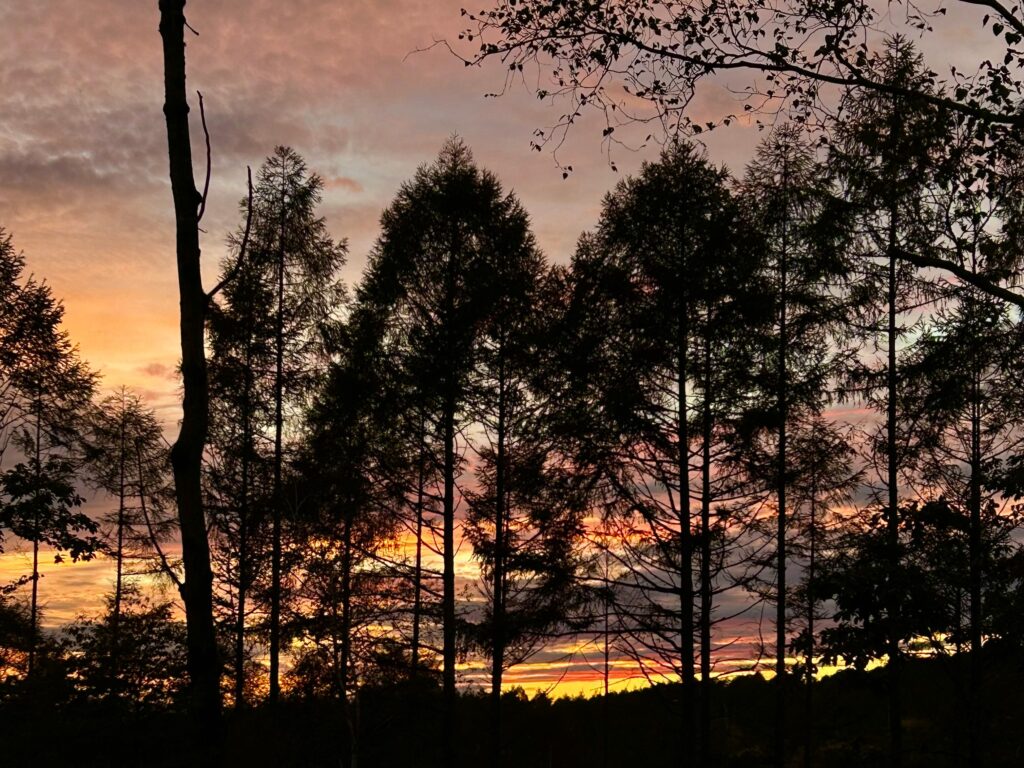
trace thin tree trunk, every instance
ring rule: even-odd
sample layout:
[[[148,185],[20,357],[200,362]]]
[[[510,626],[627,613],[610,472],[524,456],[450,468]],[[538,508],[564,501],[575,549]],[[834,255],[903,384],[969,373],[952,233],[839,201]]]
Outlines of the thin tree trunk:
[[[688,346],[689,340],[689,305],[685,288],[680,287],[682,306],[679,315],[679,325],[677,387],[678,414],[677,433],[677,472],[679,480],[678,501],[678,518],[680,557],[680,588],[679,592],[680,614],[680,648],[682,673],[681,688],[681,766],[689,768],[695,764],[693,724],[694,714],[695,665],[694,660],[694,603],[692,530],[690,512],[689,428],[688,420],[687,381],[689,374]]]
[[[609,567],[607,551],[604,556],[604,580],[605,590],[603,620],[603,633],[604,637],[603,662],[602,731],[603,755],[603,767],[607,768],[610,764],[609,735],[611,725],[608,711],[610,680],[610,600],[608,592],[609,586]]]
[[[352,572],[352,521],[351,514],[346,514],[343,524],[342,586],[342,617],[341,640],[340,696],[345,732],[345,740],[342,753],[342,768],[352,768],[355,752],[355,729],[348,703],[349,683],[351,659],[352,590],[351,586]]]
[[[282,179],[282,192],[277,273],[275,349],[276,353],[274,387],[275,409],[274,432],[274,463],[272,527],[271,601],[269,651],[270,680],[269,685],[269,701],[272,705],[278,702],[280,687],[279,679],[280,661],[282,581],[282,507],[283,503],[282,482],[283,458],[283,372],[284,344],[285,203],[284,179]]]
[[[27,677],[31,678],[34,672],[38,641],[38,589],[39,571],[38,567],[39,557],[39,542],[37,537],[33,542],[32,583],[30,617],[30,630],[29,651],[27,667]],[[36,520],[36,527],[38,531],[38,514]]]
[[[235,633],[234,663],[235,683],[234,696],[236,709],[245,708],[245,651],[246,605],[249,577],[249,492],[251,453],[251,366],[251,337],[246,344],[242,414],[241,492],[239,504],[238,594]]]
[[[121,414],[119,452],[119,502],[117,522],[116,563],[115,595],[111,621],[111,646],[109,679],[110,695],[114,695],[114,688],[119,662],[120,640],[120,625],[122,608],[125,517],[126,428],[125,393],[122,387],[121,396]]]
[[[502,762],[501,688],[505,648],[504,564],[506,556],[505,528],[506,506],[505,492],[506,479],[505,456],[506,449],[505,378],[505,352],[503,344],[499,342],[497,453],[497,463],[495,475],[495,548],[494,552],[492,597],[493,641],[491,680],[492,727],[492,762],[495,768],[499,768]]]
[[[35,443],[34,447],[35,473],[35,498],[32,577],[32,585],[30,611],[30,627],[29,652],[27,666],[27,676],[32,678],[35,668],[38,640],[38,611],[39,551],[40,527],[41,523],[39,514],[40,494],[40,488],[42,480],[41,457],[41,402],[37,399],[35,406]]]
[[[889,219],[888,268],[888,330],[887,401],[887,473],[888,507],[887,529],[890,564],[890,582],[888,592],[888,662],[890,761],[891,768],[900,768],[902,763],[901,678],[901,658],[898,619],[901,609],[897,580],[900,566],[897,440],[897,320],[896,210],[892,206]]]
[[[972,768],[979,768],[983,762],[982,748],[984,743],[979,732],[983,719],[978,711],[982,704],[980,696],[980,685],[982,665],[982,601],[981,480],[982,466],[981,443],[980,392],[979,372],[976,364],[973,373],[972,390],[970,486],[969,557],[969,587],[970,591],[969,614],[970,648],[968,675],[968,765]]]
[[[456,259],[462,252],[461,237],[457,225],[453,225],[451,248],[446,268],[443,318],[445,339],[444,350],[447,367],[444,377],[442,413],[444,448],[443,475],[444,490],[443,511],[442,646],[443,667],[442,676],[443,711],[442,732],[442,764],[447,768],[458,768],[456,737],[457,708],[456,669],[455,543],[454,538],[455,516],[455,439],[457,395],[457,372],[452,326],[455,321]]]
[[[412,634],[411,663],[412,675],[417,676],[419,672],[420,638],[422,614],[422,561],[423,539],[423,508],[425,477],[426,449],[426,435],[425,420],[421,415],[418,469],[416,511],[416,543],[414,581],[413,625]]]
[[[709,312],[705,329],[704,350],[704,387],[702,411],[701,523],[700,594],[701,609],[700,624],[700,666],[701,670],[700,701],[700,765],[709,766],[712,761],[711,728],[711,625],[712,621],[711,556],[711,453],[712,427],[711,380],[712,355],[710,334],[712,318]]]
[[[778,369],[777,396],[779,413],[776,491],[777,501],[777,589],[776,622],[776,657],[775,680],[776,697],[774,723],[775,734],[774,755],[776,768],[784,768],[785,763],[786,691],[786,633],[787,581],[786,577],[787,557],[786,547],[787,519],[787,451],[789,404],[788,381],[788,361],[789,345],[787,319],[788,301],[788,199],[783,200],[782,240],[779,267],[780,291]],[[783,196],[787,191],[787,157],[783,157]]]
[[[201,464],[208,428],[208,394],[204,339],[207,302],[201,279],[198,214],[201,197],[195,186],[189,133],[185,75],[184,14],[185,0],[160,0],[160,33],[162,38],[165,82],[165,113],[167,128],[170,178],[175,211],[177,268],[181,308],[180,333],[182,353],[183,415],[179,436],[171,451],[185,575],[181,591],[186,613],[191,712],[205,732],[217,735],[220,717],[219,666],[212,607],[212,573],[201,487]]]
[[[457,763],[455,737],[457,696],[455,671],[456,653],[455,568],[454,564],[455,544],[454,539],[455,399],[453,384],[449,382],[446,388],[443,418],[444,428],[443,577],[443,705],[442,742],[442,764],[447,768],[456,768]]]
[[[805,701],[803,729],[805,734],[804,757],[804,768],[812,768],[814,760],[814,731],[815,727],[813,702],[814,684],[815,618],[815,585],[817,558],[817,492],[816,481],[812,481],[810,500],[810,544],[806,595],[807,607],[806,619],[807,623],[807,649],[805,653]]]
[[[964,649],[962,640],[963,618],[963,601],[964,597],[961,589],[957,588],[955,592],[956,597],[955,624],[957,631],[953,661],[953,675],[954,685],[953,708],[952,747],[954,768],[960,768],[962,761],[962,730],[961,723],[965,722],[964,708],[970,704],[966,702],[967,694],[964,689],[963,653]]]

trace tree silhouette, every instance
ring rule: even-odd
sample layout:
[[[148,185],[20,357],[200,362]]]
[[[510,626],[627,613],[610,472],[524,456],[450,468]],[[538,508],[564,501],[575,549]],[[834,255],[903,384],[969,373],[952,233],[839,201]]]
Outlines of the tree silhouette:
[[[1017,109],[1022,87],[1014,72],[1024,59],[1018,45],[1024,32],[1024,14],[1018,5],[986,0],[961,0],[953,5],[982,13],[978,27],[989,28],[994,37],[994,51],[978,53],[977,65],[922,67],[921,78],[896,82],[873,64],[877,51],[885,47],[893,25],[907,37],[950,32],[963,20],[946,18],[947,7],[926,10],[911,2],[895,2],[887,14],[866,0],[827,5],[800,2],[750,3],[740,0],[692,4],[666,0],[629,0],[613,5],[573,0],[522,0],[513,7],[500,2],[475,13],[463,11],[470,25],[459,36],[480,46],[467,63],[479,64],[500,57],[506,76],[505,90],[529,70],[538,76],[524,78],[540,100],[556,99],[567,103],[555,126],[535,132],[534,147],[559,146],[588,109],[603,114],[605,142],[613,143],[632,126],[640,127],[639,139],[657,132],[670,140],[735,122],[736,114],[718,114],[708,121],[694,119],[691,108],[699,86],[707,79],[733,72],[749,72],[758,78],[741,90],[744,112],[770,117],[786,112],[799,124],[827,122],[836,93],[855,92],[941,108],[979,137],[992,139],[984,151],[988,160],[986,174],[999,177],[1003,159],[1015,156],[1024,120]],[[1024,308],[1024,295],[937,253],[906,248],[897,257],[917,266],[937,268],[1006,302]],[[936,71],[950,72],[944,81]],[[635,102],[623,101],[623,91]]]
[[[889,647],[890,701],[890,760],[894,767],[901,763],[900,644],[896,623],[902,609],[896,578],[900,568],[899,515],[900,471],[909,450],[907,433],[901,435],[898,408],[898,344],[907,330],[897,320],[914,299],[914,269],[898,259],[901,251],[924,251],[933,238],[934,224],[921,198],[936,173],[937,152],[949,126],[944,116],[921,99],[915,101],[903,96],[890,97],[873,91],[853,91],[843,106],[849,117],[838,125],[830,161],[844,186],[860,235],[853,246],[863,259],[884,259],[884,267],[876,272],[879,294],[884,293],[884,325],[879,321],[879,334],[885,337],[886,361],[874,374],[864,367],[855,377],[855,381],[883,394],[874,404],[885,411],[884,440],[880,435],[875,446],[879,460],[886,495],[880,500],[889,528],[890,603],[887,613],[893,624]],[[903,89],[928,91],[928,75],[922,71],[921,59],[908,42],[895,38],[877,60],[876,67],[882,77]]]
[[[297,591],[310,605],[311,613],[298,617],[301,638],[314,646],[302,656],[308,668],[320,664],[329,670],[333,692],[342,706],[347,731],[342,759],[344,765],[354,764],[357,746],[355,717],[349,706],[350,695],[357,690],[358,669],[366,669],[380,648],[394,639],[381,629],[394,622],[395,585],[403,581],[388,561],[387,548],[395,542],[400,525],[399,514],[411,472],[401,411],[400,373],[390,366],[389,339],[376,307],[357,303],[337,334],[329,372],[307,418],[311,431],[299,465],[305,481],[311,485],[312,507],[299,520],[304,530],[303,577]]]
[[[1,437],[4,449],[13,445],[21,459],[0,476],[0,532],[7,530],[32,544],[30,631],[27,672],[33,672],[38,636],[39,545],[49,545],[58,550],[55,560],[61,562],[60,551],[68,551],[73,560],[92,557],[100,542],[92,535],[98,528],[89,517],[76,510],[83,502],[74,484],[80,460],[86,413],[97,379],[82,360],[62,325],[64,309],[46,284],[30,279],[18,284],[24,261],[14,252],[10,238],[0,235],[0,251],[5,269],[13,283],[4,287],[10,301],[3,313],[0,380],[4,399]]]
[[[303,159],[291,148],[278,146],[258,171],[250,202],[244,204],[245,223],[231,241],[236,253],[224,266],[224,301],[210,313],[215,410],[228,419],[217,432],[225,439],[242,441],[237,468],[221,467],[237,475],[241,487],[224,500],[237,509],[226,524],[237,528],[237,603],[235,627],[236,697],[243,664],[245,601],[254,570],[249,546],[259,533],[251,507],[259,504],[254,483],[260,459],[255,441],[268,436],[273,448],[265,458],[270,472],[268,505],[270,515],[269,646],[270,702],[276,702],[280,689],[281,610],[284,593],[282,565],[285,506],[286,422],[300,411],[304,399],[316,377],[315,366],[324,360],[322,330],[338,309],[343,293],[335,275],[345,261],[346,245],[329,237],[324,219],[316,215],[322,192],[322,179],[309,172]]]
[[[482,618],[473,629],[474,638],[490,658],[492,764],[502,764],[502,680],[505,670],[532,657],[552,632],[571,623],[581,606],[581,592],[575,587],[579,563],[575,551],[580,535],[586,497],[562,461],[556,433],[544,418],[548,409],[556,406],[537,385],[542,382],[541,363],[552,337],[546,322],[546,266],[533,241],[525,212],[512,198],[506,213],[495,222],[496,244],[491,253],[493,277],[480,287],[488,292],[480,302],[489,308],[478,338],[477,363],[471,382],[471,412],[481,436],[476,442],[475,490],[467,491],[468,505],[464,530],[485,577],[480,589],[487,605]]]
[[[725,515],[713,515],[713,503],[727,505],[744,493],[728,472],[718,471],[728,463],[736,409],[741,407],[745,385],[739,369],[752,361],[739,333],[752,340],[751,326],[761,311],[751,289],[757,271],[752,251],[742,249],[740,210],[726,187],[728,177],[689,146],[667,149],[659,163],[645,165],[637,178],[624,181],[606,199],[601,224],[594,237],[582,240],[573,263],[581,299],[594,311],[595,357],[589,367],[596,408],[606,423],[599,434],[607,441],[605,466],[610,485],[607,498],[619,520],[615,556],[624,572],[619,578],[627,603],[617,607],[638,655],[650,654],[682,679],[682,754],[685,762],[697,759],[690,751],[698,742],[704,761],[710,753],[711,634],[713,602],[732,535]],[[697,740],[693,739],[695,670],[694,633],[699,635],[702,695]]]
[[[183,384],[183,415],[179,435],[171,450],[176,501],[181,534],[184,577],[181,589],[185,607],[188,636],[188,660],[192,712],[200,728],[218,738],[221,705],[219,685],[220,668],[213,616],[212,575],[206,518],[202,500],[201,465],[207,436],[209,399],[205,353],[205,326],[209,295],[204,291],[200,266],[199,222],[206,202],[195,186],[189,128],[189,108],[185,83],[185,0],[159,0],[160,30],[163,48],[165,100],[164,111],[167,128],[169,170],[175,214],[176,256],[180,304],[181,367]]]
[[[852,269],[845,248],[847,233],[837,220],[838,207],[828,173],[799,129],[790,125],[778,127],[760,146],[754,159],[747,167],[740,190],[762,237],[767,256],[765,282],[773,297],[775,319],[765,333],[764,413],[760,419],[750,421],[755,433],[746,455],[753,477],[764,478],[775,500],[775,528],[774,599],[776,611],[775,668],[777,699],[774,709],[776,741],[774,758],[777,767],[785,764],[787,622],[787,548],[791,524],[787,499],[790,485],[796,481],[788,454],[791,434],[815,419],[823,408],[830,375],[834,375],[834,343],[844,315],[842,287]]]
[[[447,141],[434,165],[421,167],[412,181],[405,184],[382,218],[382,234],[374,249],[359,297],[398,318],[408,347],[402,366],[420,383],[429,408],[430,432],[439,436],[443,455],[441,459],[443,546],[442,608],[444,713],[441,754],[446,765],[455,765],[456,647],[455,543],[456,483],[461,468],[456,437],[467,420],[469,388],[476,367],[477,341],[490,306],[486,298],[497,277],[493,266],[503,258],[509,226],[523,218],[516,199],[504,193],[494,176],[475,167],[470,151],[458,138]]]
[[[144,557],[151,544],[142,513],[142,496],[146,492],[144,474],[140,476],[138,469],[139,461],[162,461],[165,455],[162,432],[154,413],[145,408],[139,396],[122,387],[117,392],[104,398],[90,415],[86,456],[87,466],[94,483],[117,501],[117,509],[103,517],[107,550],[115,558],[115,584],[109,612],[110,647],[109,662],[112,695],[121,695],[113,686],[119,661],[122,604],[127,582],[126,561]]]

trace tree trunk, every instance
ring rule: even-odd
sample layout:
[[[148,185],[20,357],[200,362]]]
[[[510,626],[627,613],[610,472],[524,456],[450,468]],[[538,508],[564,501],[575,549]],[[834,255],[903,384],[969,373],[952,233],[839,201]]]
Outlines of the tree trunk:
[[[414,578],[413,626],[412,631],[411,666],[413,676],[417,676],[419,671],[420,637],[422,614],[422,561],[423,539],[423,508],[425,477],[426,451],[426,435],[425,420],[422,416],[419,435],[420,440],[418,466],[416,513],[416,544]]]
[[[251,457],[251,392],[252,388],[251,363],[251,338],[247,338],[244,372],[243,406],[242,417],[241,493],[239,505],[238,593],[235,633],[234,663],[235,683],[234,697],[236,710],[245,707],[245,649],[246,605],[249,575],[249,481]]]
[[[282,178],[282,192],[277,273],[277,308],[276,312],[274,397],[275,401],[274,465],[272,520],[271,606],[270,615],[269,661],[269,701],[272,706],[278,702],[280,686],[279,678],[280,660],[282,583],[282,509],[283,503],[282,482],[283,460],[283,391],[284,323],[285,227],[285,199],[284,182]]]
[[[455,523],[455,476],[456,464],[455,447],[456,413],[458,398],[458,364],[454,342],[456,278],[456,260],[462,253],[461,235],[457,225],[453,225],[445,278],[443,308],[444,340],[444,355],[447,365],[443,380],[442,418],[444,441],[443,477],[444,491],[443,507],[442,652],[443,665],[442,680],[443,717],[442,726],[442,765],[446,768],[458,768],[456,729],[458,699],[456,685],[456,638],[455,555],[454,527]]]
[[[505,378],[505,351],[502,344],[499,349],[497,451],[497,463],[495,475],[495,548],[494,552],[492,598],[493,642],[491,681],[492,727],[492,762],[495,768],[500,768],[502,749],[501,690],[505,648],[504,564],[506,556],[505,527],[505,489],[506,479],[505,456],[506,449]]]
[[[902,745],[900,651],[898,620],[900,613],[899,584],[893,582],[899,578],[900,562],[898,492],[897,431],[897,327],[896,323],[897,305],[896,211],[894,207],[890,208],[888,255],[888,349],[887,382],[887,474],[888,506],[887,529],[889,554],[888,625],[888,644],[889,658],[887,671],[889,694],[890,768],[900,768],[902,761]]]
[[[777,397],[779,413],[776,491],[777,501],[777,574],[775,702],[774,727],[775,732],[774,759],[776,768],[784,768],[785,763],[786,691],[786,631],[787,581],[786,577],[787,557],[786,547],[787,517],[787,450],[789,405],[788,400],[788,349],[789,345],[787,321],[788,301],[788,246],[787,237],[788,199],[783,200],[782,240],[779,264],[780,298],[779,311],[779,333]],[[787,165],[785,155],[783,161],[783,193],[785,198],[787,180]]]
[[[805,652],[805,690],[803,731],[805,735],[804,752],[804,768],[812,768],[814,760],[814,714],[813,703],[815,632],[815,585],[817,558],[817,493],[816,482],[812,482],[810,501],[809,555],[806,598],[807,604],[806,614],[807,628],[807,648]]]
[[[442,761],[445,768],[456,768],[457,763],[455,739],[455,729],[457,700],[455,667],[456,659],[455,565],[454,518],[455,426],[455,397],[452,383],[448,382],[446,389],[443,418],[444,426],[444,487],[443,530],[443,686]]]
[[[126,430],[125,393],[122,387],[121,396],[121,414],[119,452],[119,501],[117,523],[116,564],[115,594],[111,622],[111,643],[109,681],[109,694],[113,696],[119,660],[120,640],[120,625],[122,608],[125,518],[126,466]]]
[[[700,594],[700,665],[701,669],[700,702],[700,765],[707,766],[712,763],[711,728],[711,625],[712,621],[711,556],[711,451],[712,429],[711,384],[712,353],[710,333],[712,318],[709,312],[705,329],[704,350],[704,387],[702,411],[701,523]]]
[[[680,590],[679,594],[680,612],[680,649],[682,673],[681,688],[681,765],[688,768],[695,764],[693,729],[695,675],[694,652],[694,605],[692,532],[690,514],[689,433],[687,397],[689,322],[689,306],[685,291],[681,287],[682,305],[679,316],[679,322],[677,399],[678,403],[677,444],[677,471],[679,479],[678,499],[678,517],[680,556]]]
[[[201,198],[195,186],[192,165],[185,78],[184,9],[186,0],[160,0],[160,33],[162,37],[165,81],[165,113],[167,129],[170,177],[175,210],[177,268],[180,299],[180,336],[182,353],[183,415],[179,436],[171,451],[185,578],[181,591],[186,613],[191,712],[207,735],[218,734],[220,717],[219,666],[212,607],[212,574],[201,488],[201,465],[208,427],[208,396],[204,338],[207,298],[201,283],[198,211]]]
[[[342,768],[352,768],[355,754],[355,730],[349,706],[348,698],[351,658],[352,590],[351,586],[352,572],[352,516],[347,514],[343,523],[342,582],[341,586],[342,608],[340,688],[340,702],[342,710],[345,733],[342,756]]]
[[[968,675],[968,765],[972,768],[978,768],[983,764],[982,749],[984,742],[981,738],[980,727],[984,721],[978,709],[983,705],[980,696],[980,685],[982,666],[982,562],[981,479],[982,467],[981,444],[980,390],[979,372],[975,364],[972,385],[971,449],[969,501],[970,505],[969,536],[969,617],[970,649]]]
[[[40,529],[41,523],[39,514],[40,492],[42,479],[41,458],[41,404],[37,398],[35,406],[36,411],[34,456],[35,466],[35,502],[33,547],[32,586],[30,608],[30,627],[29,650],[27,665],[27,676],[32,677],[35,669],[38,641],[38,621],[39,541],[41,533]]]
[[[606,551],[604,555],[604,586],[606,591],[603,603],[603,685],[602,708],[602,726],[603,762],[604,768],[609,768],[610,763],[609,734],[611,726],[608,709],[610,682],[610,615],[609,580],[608,555]]]

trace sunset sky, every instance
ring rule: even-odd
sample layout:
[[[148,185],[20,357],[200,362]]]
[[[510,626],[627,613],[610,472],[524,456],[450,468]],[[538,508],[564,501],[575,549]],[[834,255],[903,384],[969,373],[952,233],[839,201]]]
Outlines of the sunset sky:
[[[205,274],[211,283],[228,233],[237,226],[247,164],[255,170],[278,143],[293,146],[325,180],[324,216],[333,235],[350,240],[350,259],[344,275],[349,285],[358,279],[377,232],[380,212],[418,165],[431,161],[446,138],[457,132],[472,147],[477,160],[517,193],[530,214],[540,245],[552,261],[567,262],[578,234],[596,224],[603,193],[658,149],[613,150],[619,173],[612,171],[597,119],[580,123],[557,158],[576,171],[565,181],[551,154],[530,151],[531,132],[556,122],[560,107],[539,102],[521,85],[499,99],[484,98],[505,80],[500,64],[468,69],[442,46],[419,52],[444,37],[458,45],[463,0],[216,0],[192,0],[186,13],[199,36],[188,36],[187,58],[197,176],[204,174],[196,88],[204,93],[213,149],[212,185],[203,241]],[[66,325],[85,359],[103,374],[103,389],[127,385],[141,392],[169,427],[177,420],[177,293],[173,246],[173,215],[167,171],[161,54],[156,0],[4,0],[0,5],[4,44],[0,49],[0,221],[26,256],[29,271],[47,280],[66,306]],[[67,620],[98,602],[109,574],[108,563],[48,567],[40,588],[51,622]],[[967,10],[964,23],[949,24],[926,45],[952,61],[972,61],[989,35],[977,32],[977,14]],[[707,140],[711,157],[739,172],[760,135],[752,125],[738,123]],[[723,82],[702,90],[692,117],[742,111],[741,104]],[[521,675],[547,685],[564,671],[565,649],[554,649]],[[0,558],[0,580],[21,569],[18,552]],[[583,674],[585,663],[578,655],[569,675]],[[739,75],[727,85],[740,88],[751,76]]]

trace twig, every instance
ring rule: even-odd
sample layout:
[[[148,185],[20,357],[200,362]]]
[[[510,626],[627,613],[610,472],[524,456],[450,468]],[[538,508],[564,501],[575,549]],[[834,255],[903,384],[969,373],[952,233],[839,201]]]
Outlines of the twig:
[[[253,188],[251,174],[251,167],[247,166],[247,188],[248,192],[247,205],[247,216],[246,223],[240,247],[238,258],[235,264],[228,274],[207,294],[207,300],[211,300],[219,292],[224,288],[227,283],[234,279],[241,267],[244,261],[250,235],[253,211]]]
[[[204,133],[206,150],[206,170],[204,186],[199,210],[197,218],[197,224],[201,222],[205,213],[207,200],[211,178],[211,143],[205,115],[204,102],[202,92],[197,90],[199,101],[201,121]]]
[[[148,513],[145,498],[145,489],[143,485],[142,456],[140,444],[136,441],[136,449],[139,477],[139,495],[141,510],[151,544],[160,561],[161,570],[172,582],[180,593],[183,593],[184,585],[181,579],[169,562],[160,544],[159,539],[155,531]]]

